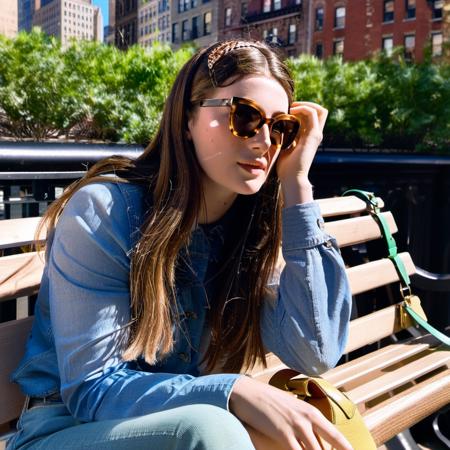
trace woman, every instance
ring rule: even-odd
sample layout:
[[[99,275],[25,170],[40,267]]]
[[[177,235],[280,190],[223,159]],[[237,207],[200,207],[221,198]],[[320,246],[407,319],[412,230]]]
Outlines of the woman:
[[[171,90],[157,136],[137,161],[113,157],[100,162],[53,204],[45,216],[50,231],[47,248],[47,261],[35,313],[35,321],[25,357],[12,377],[28,397],[15,434],[7,449],[245,449],[249,448],[320,449],[319,436],[341,450],[351,449],[343,436],[315,409],[284,392],[238,373],[264,359],[265,351],[272,351],[291,367],[307,374],[319,374],[335,364],[345,348],[350,310],[350,292],[336,242],[323,232],[322,220],[307,176],[321,138],[328,111],[314,103],[293,101],[293,83],[286,68],[274,51],[262,43],[241,40],[221,42],[199,52],[182,68]],[[280,278],[274,275],[282,235],[285,266]]]

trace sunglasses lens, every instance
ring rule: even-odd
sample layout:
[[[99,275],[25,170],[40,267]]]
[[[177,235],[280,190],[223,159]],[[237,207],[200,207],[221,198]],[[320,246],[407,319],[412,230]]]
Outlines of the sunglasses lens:
[[[238,136],[245,137],[250,137],[255,135],[258,127],[261,121],[261,115],[259,111],[253,107],[244,103],[237,103],[235,107],[234,111],[232,115],[232,125],[234,130]]]
[[[272,144],[277,145],[281,145],[282,150],[286,149],[292,144],[296,137],[299,129],[299,122],[295,120],[287,120],[283,119],[275,122],[272,127],[271,134],[271,138]]]

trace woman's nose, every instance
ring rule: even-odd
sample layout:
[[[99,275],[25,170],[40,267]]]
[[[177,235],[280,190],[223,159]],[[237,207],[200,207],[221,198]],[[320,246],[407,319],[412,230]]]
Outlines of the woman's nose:
[[[269,149],[272,144],[270,137],[270,130],[268,125],[264,124],[261,129],[259,129],[258,133],[250,139],[252,148],[260,151],[264,153]]]

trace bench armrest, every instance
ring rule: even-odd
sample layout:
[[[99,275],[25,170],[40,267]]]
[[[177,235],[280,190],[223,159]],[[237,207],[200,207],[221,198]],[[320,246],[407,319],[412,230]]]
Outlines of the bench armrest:
[[[411,282],[412,286],[428,291],[441,292],[450,292],[450,274],[439,274],[431,272],[416,266],[416,272],[411,278]]]

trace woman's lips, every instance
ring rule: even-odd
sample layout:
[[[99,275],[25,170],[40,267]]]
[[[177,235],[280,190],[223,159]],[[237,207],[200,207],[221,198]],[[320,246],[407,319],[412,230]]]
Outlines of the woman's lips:
[[[259,161],[251,162],[246,161],[244,162],[238,162],[237,164],[241,167],[248,172],[252,174],[258,174],[262,171],[263,172],[265,171],[266,167],[264,163]]]

